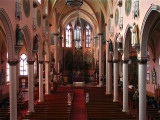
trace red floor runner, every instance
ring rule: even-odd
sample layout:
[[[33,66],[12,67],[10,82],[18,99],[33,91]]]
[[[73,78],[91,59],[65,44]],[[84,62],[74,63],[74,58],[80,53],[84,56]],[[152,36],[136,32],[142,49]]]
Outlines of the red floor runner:
[[[87,114],[85,101],[84,90],[82,89],[75,89],[74,91],[74,95],[72,108],[71,113],[71,120],[87,120]]]

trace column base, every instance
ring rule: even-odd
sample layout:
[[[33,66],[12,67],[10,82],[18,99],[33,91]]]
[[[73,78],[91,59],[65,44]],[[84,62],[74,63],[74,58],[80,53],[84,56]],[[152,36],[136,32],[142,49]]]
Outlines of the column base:
[[[28,115],[31,115],[31,113],[36,112],[34,110],[32,111],[28,111]]]
[[[43,102],[43,100],[39,100],[38,102]]]
[[[122,112],[129,112],[129,110],[122,110]]]
[[[113,100],[113,102],[120,102],[117,100]]]
[[[106,92],[106,95],[111,95],[111,92]]]

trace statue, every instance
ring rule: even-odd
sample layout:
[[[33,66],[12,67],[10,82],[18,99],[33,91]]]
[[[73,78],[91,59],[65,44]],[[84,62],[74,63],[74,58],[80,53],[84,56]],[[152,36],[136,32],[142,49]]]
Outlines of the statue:
[[[123,38],[121,34],[119,33],[117,36],[118,49],[122,49],[122,42]]]
[[[139,16],[139,0],[135,0],[134,3],[134,8],[132,12],[132,18],[134,18]]]
[[[132,46],[136,46],[139,45],[138,34],[138,25],[136,25],[135,21],[132,26],[130,28],[131,34],[132,32],[131,39],[131,44]]]
[[[34,51],[38,51],[38,36],[37,33],[34,37],[33,42],[33,49]]]
[[[23,36],[24,36],[22,32],[21,31],[19,24],[17,24],[16,29],[16,45],[19,46],[23,46]]]

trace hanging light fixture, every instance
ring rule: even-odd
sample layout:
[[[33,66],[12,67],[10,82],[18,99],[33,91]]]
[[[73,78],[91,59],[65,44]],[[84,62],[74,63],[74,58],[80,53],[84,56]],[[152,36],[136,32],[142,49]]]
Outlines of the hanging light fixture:
[[[66,5],[69,6],[74,7],[78,7],[82,5],[83,4],[83,0],[66,0]]]
[[[74,37],[74,41],[75,41],[77,45],[76,44],[76,49],[78,49],[82,48],[81,45],[81,28],[82,24],[78,13],[78,6],[77,8],[77,18],[75,22],[74,31],[75,29]]]

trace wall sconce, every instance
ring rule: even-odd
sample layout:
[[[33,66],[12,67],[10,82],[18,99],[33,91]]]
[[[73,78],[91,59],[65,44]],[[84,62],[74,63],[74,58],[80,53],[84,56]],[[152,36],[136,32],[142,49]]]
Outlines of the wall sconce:
[[[109,42],[109,52],[112,56],[113,54],[113,45],[111,39],[108,41],[106,42]]]

